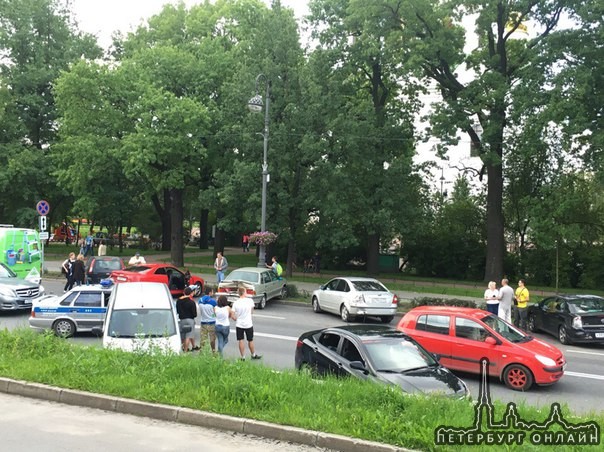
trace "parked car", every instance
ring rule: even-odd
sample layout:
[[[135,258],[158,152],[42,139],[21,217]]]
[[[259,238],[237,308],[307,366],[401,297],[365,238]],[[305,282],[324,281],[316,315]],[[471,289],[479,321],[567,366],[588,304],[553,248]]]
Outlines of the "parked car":
[[[103,327],[97,326],[93,328],[92,333],[103,336],[103,347],[130,351],[139,351],[181,354],[181,335],[191,331],[191,326],[179,328],[179,324],[171,293],[166,284],[157,282],[135,282],[116,285],[110,298],[108,310]]]
[[[338,277],[331,280],[312,293],[312,310],[317,313],[325,311],[340,315],[342,321],[349,322],[360,316],[368,316],[379,317],[383,323],[390,323],[396,314],[398,303],[398,297],[387,289],[380,281],[371,278],[355,277]]]
[[[204,280],[196,276],[190,276],[172,265],[166,264],[139,264],[141,265],[131,266],[121,270],[112,271],[110,277],[112,281],[116,284],[127,282],[159,282],[168,285],[170,291],[173,297],[177,297],[182,295],[187,285],[197,285],[199,288],[198,292],[201,293],[204,285]]]
[[[379,325],[347,325],[347,326],[328,328],[311,331],[302,334],[298,340],[295,355],[295,364],[297,369],[309,368],[313,372],[321,375],[332,374],[338,376],[348,376],[383,384],[399,386],[403,391],[409,393],[440,394],[453,397],[465,397],[470,393],[464,382],[448,370],[439,364],[437,358],[427,351],[409,336],[390,327]]]
[[[604,343],[604,298],[593,295],[559,295],[545,298],[540,303],[529,306],[528,319],[529,330],[535,332],[542,331],[557,337],[562,344],[583,343]]]
[[[490,364],[488,370],[490,376],[498,377],[511,389],[522,391],[528,390],[534,383],[541,385],[550,385],[560,380],[564,373],[566,361],[561,351],[554,346],[533,337],[496,316],[479,309],[439,306],[423,306],[412,309],[400,321],[397,328],[417,340],[425,349],[440,356],[440,362],[449,369],[473,373],[480,373],[480,362],[482,358],[488,358]]]
[[[105,245],[110,246],[114,245],[118,242],[107,233],[98,231],[93,237],[93,242],[94,246],[98,246],[103,241]]]
[[[121,257],[101,256],[89,256],[85,265],[87,282],[91,284],[98,284],[103,279],[108,279],[112,271],[125,269],[125,265]]]
[[[106,314],[108,302],[113,286],[89,285],[75,286],[71,291],[61,295],[48,295],[33,303],[29,322],[30,328],[52,330],[57,336],[70,337],[79,332],[90,332],[93,327],[102,325]]]
[[[0,262],[0,311],[19,310],[31,310],[33,301],[44,295],[44,287],[40,284],[30,280],[20,279],[14,271],[8,266]]]
[[[240,286],[245,287],[247,292],[247,296],[253,299],[256,307],[259,309],[264,309],[268,300],[275,298],[285,298],[287,294],[287,284],[285,279],[276,275],[271,269],[266,269],[254,267],[244,267],[232,271],[218,286],[217,292],[221,295],[225,295],[230,303],[233,303],[238,297],[237,291]]]

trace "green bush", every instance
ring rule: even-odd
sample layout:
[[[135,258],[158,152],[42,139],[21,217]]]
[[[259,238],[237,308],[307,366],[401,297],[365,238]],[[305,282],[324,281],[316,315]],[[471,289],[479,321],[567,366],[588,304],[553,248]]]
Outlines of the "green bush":
[[[288,283],[286,287],[287,291],[287,297],[290,298],[298,298],[300,295],[298,287],[294,284],[290,284]]]
[[[423,297],[412,299],[410,303],[412,307],[425,306],[450,306],[459,307],[476,308],[478,307],[477,303],[471,300],[466,300],[451,298],[450,299],[446,298]]]

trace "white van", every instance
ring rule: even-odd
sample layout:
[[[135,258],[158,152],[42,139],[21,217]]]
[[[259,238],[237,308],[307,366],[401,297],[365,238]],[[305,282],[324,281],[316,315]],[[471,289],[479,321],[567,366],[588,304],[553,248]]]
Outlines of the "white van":
[[[177,354],[181,352],[181,342],[178,319],[172,297],[167,285],[159,282],[127,282],[116,285],[111,296],[104,324],[102,330],[98,328],[93,329],[94,333],[103,335],[103,344],[104,348],[120,349],[126,351],[154,351]]]

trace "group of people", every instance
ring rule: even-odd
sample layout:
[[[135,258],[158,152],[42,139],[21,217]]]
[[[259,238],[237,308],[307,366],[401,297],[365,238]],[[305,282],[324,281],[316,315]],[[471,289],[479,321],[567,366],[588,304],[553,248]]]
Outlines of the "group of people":
[[[191,331],[183,336],[182,341],[183,352],[203,349],[209,343],[212,352],[216,352],[216,344],[219,355],[223,356],[225,346],[229,343],[230,321],[235,321],[236,335],[241,360],[245,360],[245,338],[252,359],[258,359],[262,357],[256,353],[253,339],[254,335],[252,314],[254,309],[254,301],[247,296],[246,289],[241,286],[238,290],[238,298],[231,308],[225,295],[221,295],[215,301],[213,289],[209,287],[204,288],[204,296],[195,301],[193,288],[187,286],[182,297],[177,300],[176,309],[182,325],[191,325]],[[200,344],[196,347],[195,338],[195,321],[196,317],[200,317]]]
[[[66,282],[64,288],[64,292],[71,290],[76,285],[81,285],[85,284],[86,273],[84,260],[85,256],[81,253],[76,256],[75,252],[71,252],[68,257],[68,258],[63,261],[61,271],[66,276]]]
[[[484,294],[487,310],[492,313],[524,330],[527,330],[528,304],[531,295],[525,285],[525,281],[521,279],[518,282],[518,286],[515,291],[509,285],[509,280],[504,278],[501,282],[501,288],[497,289],[496,282],[490,281]]]

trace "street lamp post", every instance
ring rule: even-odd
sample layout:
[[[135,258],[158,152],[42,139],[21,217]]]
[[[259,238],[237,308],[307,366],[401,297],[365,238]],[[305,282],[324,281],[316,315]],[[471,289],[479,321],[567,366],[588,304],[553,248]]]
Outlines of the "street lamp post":
[[[265,116],[264,123],[264,129],[262,134],[263,138],[263,152],[262,175],[262,194],[261,217],[261,228],[260,232],[266,232],[266,214],[267,192],[267,185],[269,178],[267,158],[268,149],[269,129],[270,83],[269,79],[263,74],[259,74],[256,78],[255,89],[256,94],[248,102],[248,108],[253,112],[260,113],[264,107]],[[264,268],[266,264],[266,253],[264,244],[259,244],[259,258],[258,267]],[[266,87],[264,102],[262,96],[258,94],[258,84],[260,79],[264,79]]]

